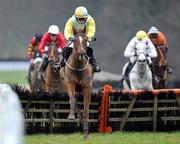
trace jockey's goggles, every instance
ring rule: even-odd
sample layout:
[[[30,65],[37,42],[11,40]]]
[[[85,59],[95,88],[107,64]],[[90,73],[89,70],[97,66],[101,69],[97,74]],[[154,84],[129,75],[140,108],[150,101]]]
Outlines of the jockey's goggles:
[[[87,17],[76,17],[77,21],[84,22],[87,20]]]
[[[54,37],[55,36],[58,34],[49,34]]]
[[[157,33],[153,33],[149,35],[151,39],[155,39],[159,36],[158,35]]]

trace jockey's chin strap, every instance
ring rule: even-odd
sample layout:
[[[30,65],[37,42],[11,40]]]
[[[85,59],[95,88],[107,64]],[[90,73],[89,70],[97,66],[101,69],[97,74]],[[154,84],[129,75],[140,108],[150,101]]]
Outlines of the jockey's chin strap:
[[[86,62],[85,66],[82,68],[76,68],[72,66],[66,61],[66,65],[71,69],[77,71],[85,71],[83,70],[87,69],[89,62],[89,56],[88,59]]]

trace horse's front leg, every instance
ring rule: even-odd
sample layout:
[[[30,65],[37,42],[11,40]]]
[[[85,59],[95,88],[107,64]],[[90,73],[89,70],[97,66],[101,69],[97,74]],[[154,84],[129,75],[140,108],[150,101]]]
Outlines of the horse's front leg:
[[[68,119],[71,120],[75,120],[75,113],[74,115],[75,107],[76,100],[75,97],[75,85],[73,84],[68,83],[67,86],[67,90],[70,100],[69,98],[70,108],[70,112],[68,116]]]
[[[91,89],[89,88],[85,88],[83,91],[84,102],[84,106],[83,119],[83,125],[84,137],[85,141],[88,137],[89,125],[88,127],[89,113],[89,108],[91,97]]]

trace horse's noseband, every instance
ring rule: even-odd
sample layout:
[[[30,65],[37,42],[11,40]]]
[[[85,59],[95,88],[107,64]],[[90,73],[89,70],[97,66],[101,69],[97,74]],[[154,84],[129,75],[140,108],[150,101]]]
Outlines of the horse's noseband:
[[[146,61],[146,59],[142,59],[144,60],[138,60],[139,63],[145,63]]]

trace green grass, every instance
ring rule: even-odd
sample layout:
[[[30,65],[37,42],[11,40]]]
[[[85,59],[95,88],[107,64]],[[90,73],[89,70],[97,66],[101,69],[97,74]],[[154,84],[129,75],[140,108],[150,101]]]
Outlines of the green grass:
[[[0,83],[14,83],[25,84],[29,83],[27,81],[26,74],[27,76],[27,71],[0,71]]]
[[[89,135],[89,139],[87,141],[83,141],[83,137],[82,133],[69,134],[49,135],[38,135],[26,136],[25,139],[25,144],[179,144],[180,142],[180,132],[164,133],[166,132],[161,133],[145,132],[114,132],[111,134],[104,134],[94,133]]]

